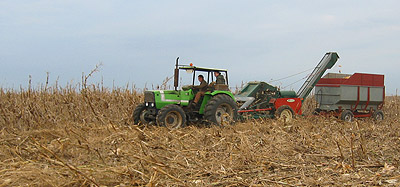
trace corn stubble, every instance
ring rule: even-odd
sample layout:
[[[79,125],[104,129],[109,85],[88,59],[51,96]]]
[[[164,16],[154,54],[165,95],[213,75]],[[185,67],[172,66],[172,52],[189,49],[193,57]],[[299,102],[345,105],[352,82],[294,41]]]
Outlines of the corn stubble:
[[[132,125],[131,115],[135,106],[143,101],[143,96],[134,89],[120,89],[108,90],[97,85],[88,85],[78,89],[71,86],[64,88],[54,87],[23,90],[19,91],[0,89],[0,122],[1,126],[0,173],[0,186],[316,186],[343,186],[400,185],[399,156],[400,151],[399,97],[388,97],[384,109],[386,119],[379,123],[365,118],[348,124],[337,119],[314,116],[297,117],[294,122],[286,123],[270,119],[251,120],[224,127],[208,127],[192,125],[181,129],[170,131],[162,127]],[[303,110],[310,115],[316,103],[311,100],[307,100]]]

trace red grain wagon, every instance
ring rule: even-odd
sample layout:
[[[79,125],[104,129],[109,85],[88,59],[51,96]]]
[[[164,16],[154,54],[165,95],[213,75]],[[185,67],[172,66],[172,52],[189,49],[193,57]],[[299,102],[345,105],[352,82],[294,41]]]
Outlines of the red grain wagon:
[[[318,106],[315,112],[323,115],[333,115],[340,118],[345,121],[352,121],[354,117],[372,117],[377,120],[383,120],[384,116],[383,112],[381,110],[383,106],[385,97],[384,75],[360,73],[356,73],[352,75],[348,74],[343,74],[329,73],[318,81],[315,87],[315,98],[318,104]]]

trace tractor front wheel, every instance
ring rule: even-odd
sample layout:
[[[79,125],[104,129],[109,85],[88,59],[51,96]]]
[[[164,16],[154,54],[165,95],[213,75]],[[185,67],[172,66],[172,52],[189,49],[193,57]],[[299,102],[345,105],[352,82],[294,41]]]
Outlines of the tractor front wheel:
[[[212,123],[216,125],[220,125],[231,124],[237,119],[237,106],[235,102],[230,96],[226,95],[217,95],[210,99],[205,107],[205,111],[204,115],[205,119]]]
[[[179,128],[184,127],[184,126],[186,122],[186,116],[184,110],[179,106],[172,104],[171,104],[162,108],[159,112],[156,118],[157,124],[161,126],[165,126],[167,128],[171,130]]]
[[[144,103],[138,105],[137,106],[134,110],[133,114],[133,118],[134,124],[140,124],[138,123],[144,124],[148,124],[152,121],[150,117],[149,119],[149,110],[148,112],[147,108]]]
[[[276,117],[280,120],[284,122],[290,122],[292,121],[294,117],[294,113],[292,109],[288,106],[282,106],[277,109]]]

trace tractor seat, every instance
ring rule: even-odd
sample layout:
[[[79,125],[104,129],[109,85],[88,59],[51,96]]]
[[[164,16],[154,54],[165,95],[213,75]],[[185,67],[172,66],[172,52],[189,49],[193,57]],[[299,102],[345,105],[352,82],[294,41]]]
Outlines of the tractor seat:
[[[215,90],[227,91],[231,91],[229,89],[229,86],[225,84],[215,84]]]

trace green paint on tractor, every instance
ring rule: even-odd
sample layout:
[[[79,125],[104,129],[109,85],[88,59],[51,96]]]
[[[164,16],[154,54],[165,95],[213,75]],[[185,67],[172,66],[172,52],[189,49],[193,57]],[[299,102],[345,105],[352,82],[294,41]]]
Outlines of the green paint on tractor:
[[[174,90],[153,90],[145,91],[144,96],[144,103],[140,104],[133,112],[134,123],[156,123],[171,128],[178,128],[183,126],[186,124],[186,120],[193,121],[204,121],[213,123],[219,125],[223,123],[233,123],[237,117],[237,107],[234,96],[229,89],[227,69],[204,68],[191,65],[179,65],[177,58],[174,74]],[[199,91],[194,86],[197,80],[200,71],[204,78],[208,83],[212,82],[219,73],[225,76],[226,84],[218,84],[214,82],[208,86],[207,90],[197,104],[194,103],[195,96]],[[185,71],[193,75],[192,85],[186,86],[182,86],[182,89],[178,90],[179,71]]]
[[[188,106],[190,99],[191,101],[194,97],[192,90],[182,91],[184,90],[177,90],[179,91],[171,90],[153,90],[151,91],[146,91],[146,93],[153,94],[155,99],[154,100],[155,105],[156,109],[160,109],[164,107],[169,104],[176,104],[182,106]],[[150,103],[151,101],[148,100]]]
[[[196,92],[191,89],[185,91],[181,90],[176,91],[174,90],[153,90],[145,91],[145,102],[149,104],[146,105],[155,105],[155,108],[158,110],[166,106],[166,105],[173,104],[178,105],[182,107],[187,107],[189,104],[194,98],[197,92]],[[208,101],[214,96],[220,94],[224,94],[229,96],[230,97],[234,98],[234,95],[229,91],[225,91],[215,90],[217,91],[212,91],[206,92],[203,99],[199,110],[199,114],[204,114],[204,109]]]

